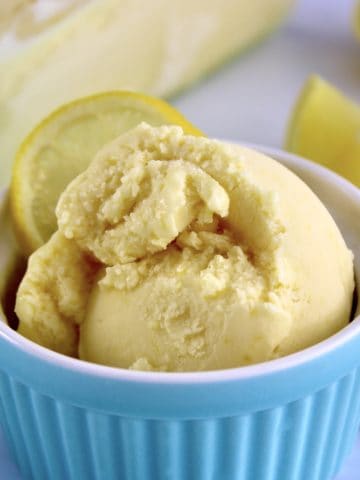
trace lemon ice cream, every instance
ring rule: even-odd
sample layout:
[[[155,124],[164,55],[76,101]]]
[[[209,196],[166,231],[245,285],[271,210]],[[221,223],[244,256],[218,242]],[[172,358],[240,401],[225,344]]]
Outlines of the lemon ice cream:
[[[177,126],[152,127],[142,124],[104,147],[96,156],[90,166],[70,184],[60,198],[56,212],[59,229],[47,244],[31,256],[28,270],[18,290],[16,308],[20,321],[19,331],[41,344],[60,352],[98,363],[120,367],[146,370],[189,371],[228,368],[275,358],[298,350],[322,340],[346,325],[349,320],[354,286],[352,256],[332,218],[318,199],[301,180],[275,161],[252,150],[186,134]]]

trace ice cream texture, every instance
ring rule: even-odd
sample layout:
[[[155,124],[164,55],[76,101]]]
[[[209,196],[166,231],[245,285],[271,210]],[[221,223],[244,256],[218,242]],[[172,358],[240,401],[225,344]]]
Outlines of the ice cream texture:
[[[48,242],[30,257],[29,266],[17,294],[16,311],[20,319],[19,332],[39,343],[56,351],[105,365],[143,370],[190,371],[229,368],[264,361],[291,353],[311,345],[333,334],[349,322],[354,286],[352,256],[332,218],[320,201],[301,180],[276,161],[252,150],[205,138],[186,135],[176,126],[151,127],[142,123],[101,149],[89,167],[70,184],[61,196],[56,211],[59,229]]]

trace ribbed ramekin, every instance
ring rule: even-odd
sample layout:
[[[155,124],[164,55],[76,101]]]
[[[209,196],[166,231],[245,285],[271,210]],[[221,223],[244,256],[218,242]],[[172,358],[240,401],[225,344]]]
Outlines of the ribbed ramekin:
[[[96,365],[65,357],[50,351],[23,338],[0,321],[0,420],[11,450],[24,478],[39,480],[332,480],[353,445],[360,421],[360,320],[357,316],[346,328],[323,342],[300,352],[280,359],[252,366],[220,371],[195,373],[165,373],[129,371]],[[349,183],[323,168],[283,152],[261,148],[264,152],[286,164],[309,184],[331,211],[355,255],[355,272],[360,275],[360,192]],[[4,204],[0,216],[0,268],[4,270],[15,244],[6,231],[5,210]]]

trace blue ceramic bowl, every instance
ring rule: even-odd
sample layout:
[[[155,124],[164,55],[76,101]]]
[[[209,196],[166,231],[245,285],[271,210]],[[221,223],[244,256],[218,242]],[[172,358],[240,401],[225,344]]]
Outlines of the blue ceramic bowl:
[[[130,371],[101,366],[69,358],[50,351],[22,337],[8,327],[3,316],[0,322],[0,420],[13,455],[25,479],[48,480],[325,480],[333,478],[353,444],[360,421],[360,320],[357,316],[346,328],[319,344],[287,357],[252,366],[219,371],[194,373],[166,373]],[[360,192],[349,183],[327,170],[294,156],[269,149],[260,149],[293,170],[315,191],[332,213],[355,256],[355,270],[360,275]],[[6,207],[4,201],[0,216],[0,267],[3,271],[14,256],[14,244],[7,226]],[[0,286],[4,298],[4,282]]]

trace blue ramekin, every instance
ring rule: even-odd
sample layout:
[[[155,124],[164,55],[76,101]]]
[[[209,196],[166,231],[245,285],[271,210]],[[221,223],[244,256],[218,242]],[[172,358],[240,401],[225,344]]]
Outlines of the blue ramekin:
[[[24,478],[39,480],[332,480],[352,446],[360,423],[360,318],[356,317],[348,326],[328,339],[312,347],[280,359],[251,366],[212,372],[180,373],[138,372],[101,366],[66,357],[48,350],[22,337],[0,320],[0,420],[11,450]],[[275,150],[260,148],[265,153],[282,162],[305,180],[331,211],[355,257],[355,271],[360,275],[360,192],[348,182],[325,169],[300,158]],[[4,201],[0,217],[0,267],[3,272],[14,248],[14,243],[6,229]]]

